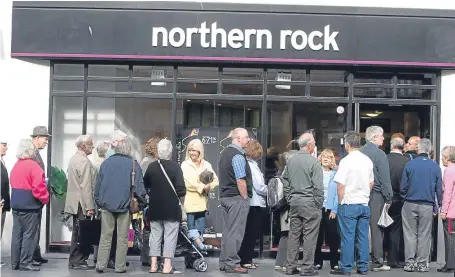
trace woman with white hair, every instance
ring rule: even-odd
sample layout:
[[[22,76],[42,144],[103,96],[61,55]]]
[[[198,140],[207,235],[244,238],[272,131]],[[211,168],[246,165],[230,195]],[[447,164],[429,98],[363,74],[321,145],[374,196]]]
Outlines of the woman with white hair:
[[[158,144],[158,160],[149,165],[144,176],[144,184],[149,196],[150,241],[149,243],[150,247],[151,265],[150,272],[154,273],[158,272],[158,257],[164,258],[163,274],[180,274],[181,272],[174,270],[170,261],[174,257],[182,214],[181,206],[184,201],[186,190],[182,171],[178,163],[170,160],[172,155],[172,144],[168,139],[163,139]],[[163,252],[161,249],[164,232],[164,237]]]
[[[199,231],[200,236],[203,236],[205,227],[205,220],[207,209],[208,193],[218,185],[218,179],[210,163],[204,159],[204,146],[200,139],[193,139],[188,145],[186,153],[186,159],[181,166],[182,169],[187,192],[185,198],[185,211],[188,217],[188,229],[192,230],[195,229]],[[205,175],[210,175],[209,178],[204,178]]]
[[[49,195],[46,184],[44,172],[39,163],[34,160],[37,150],[30,139],[25,139],[20,142],[16,156],[18,160],[11,171],[10,178],[10,182],[12,190],[11,200],[11,204],[13,219],[13,224],[11,250],[11,262],[13,270],[34,271],[40,271],[39,265],[33,263],[33,253],[38,242],[38,237],[39,217],[42,207],[49,202]]]

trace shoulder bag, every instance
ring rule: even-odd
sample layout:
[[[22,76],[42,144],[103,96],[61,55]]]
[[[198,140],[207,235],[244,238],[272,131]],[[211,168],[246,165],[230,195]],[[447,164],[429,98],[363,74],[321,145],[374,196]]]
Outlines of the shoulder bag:
[[[164,168],[159,159],[158,158],[158,162],[162,171],[166,178],[170,186],[173,190],[178,200],[180,208],[181,208],[182,218],[181,217],[182,222],[186,222],[187,220],[187,215],[185,211],[184,212],[184,207],[180,200],[179,196],[178,195],[172,182],[166,172]]]
[[[131,176],[130,196],[130,198],[131,198],[129,210],[131,214],[134,214],[139,212],[139,204],[138,200],[134,197],[134,192],[135,178],[135,174],[136,160],[132,159],[133,160]]]

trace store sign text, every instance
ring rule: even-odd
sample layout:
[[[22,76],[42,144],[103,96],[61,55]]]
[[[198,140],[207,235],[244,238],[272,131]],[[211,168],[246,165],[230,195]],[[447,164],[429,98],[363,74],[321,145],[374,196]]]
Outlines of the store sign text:
[[[271,31],[266,29],[247,29],[243,30],[237,29],[232,29],[227,32],[224,28],[218,27],[217,22],[212,23],[210,28],[206,22],[202,22],[199,28],[185,28],[175,27],[169,30],[164,27],[152,27],[152,43],[153,47],[166,47],[171,46],[175,48],[185,47],[189,48],[193,47],[194,38],[198,39],[201,47],[206,48],[227,48],[238,49],[242,48],[249,49],[253,47],[256,49],[272,49],[273,36]],[[279,39],[280,50],[286,50],[289,43],[293,49],[301,51],[308,47],[314,51],[318,51],[322,50],[327,51],[340,51],[336,39],[339,32],[329,30],[331,25],[326,25],[322,31],[314,30],[307,34],[304,30],[280,30]],[[252,41],[256,43],[252,47]]]

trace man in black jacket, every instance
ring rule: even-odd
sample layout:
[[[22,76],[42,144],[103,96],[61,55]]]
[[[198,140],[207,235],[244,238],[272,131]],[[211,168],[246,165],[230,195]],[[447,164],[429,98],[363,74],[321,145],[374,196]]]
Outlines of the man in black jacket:
[[[7,155],[6,154],[7,149],[8,151],[7,143],[3,141],[0,141],[0,164],[1,174],[0,178],[1,184],[1,198],[2,204],[1,202],[2,207],[1,222],[1,238],[3,234],[3,233],[6,216],[6,212],[10,212],[10,195],[8,171],[4,163],[3,156]],[[4,265],[2,262],[0,267]]]
[[[390,235],[388,254],[388,265],[392,268],[401,268],[405,266],[399,263],[404,260],[404,248],[401,210],[404,202],[400,196],[400,185],[403,172],[405,167],[409,160],[408,156],[403,155],[403,153],[405,142],[402,138],[396,137],[391,140],[391,152],[387,157],[389,162],[390,176],[393,193],[392,204],[388,212],[394,221],[392,225],[389,228]]]

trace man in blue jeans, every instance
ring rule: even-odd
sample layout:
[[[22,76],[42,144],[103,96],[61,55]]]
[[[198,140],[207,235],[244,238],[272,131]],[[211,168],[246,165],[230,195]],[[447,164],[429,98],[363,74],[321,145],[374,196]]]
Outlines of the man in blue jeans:
[[[350,276],[354,263],[354,248],[357,247],[358,256],[357,267],[357,273],[361,275],[366,275],[368,270],[369,256],[369,242],[368,238],[370,215],[370,209],[368,205],[370,196],[370,192],[373,186],[374,182],[373,163],[369,158],[358,150],[360,147],[360,134],[350,131],[344,135],[346,149],[349,154],[341,160],[338,170],[333,180],[338,184],[338,197],[340,204],[338,211],[338,221],[340,230],[341,244],[341,254],[339,267],[329,272],[333,275],[339,275]]]

